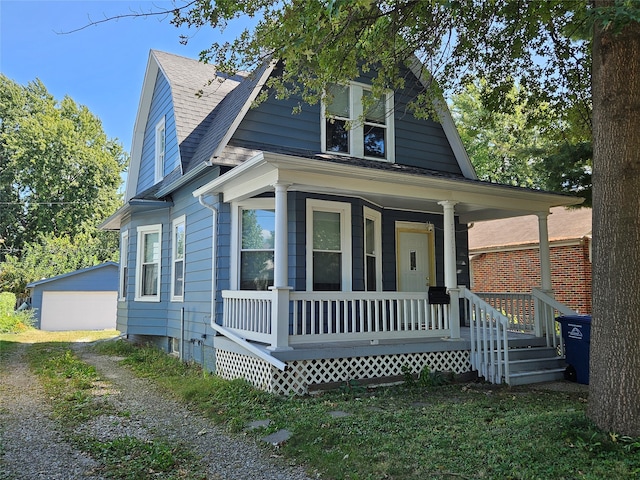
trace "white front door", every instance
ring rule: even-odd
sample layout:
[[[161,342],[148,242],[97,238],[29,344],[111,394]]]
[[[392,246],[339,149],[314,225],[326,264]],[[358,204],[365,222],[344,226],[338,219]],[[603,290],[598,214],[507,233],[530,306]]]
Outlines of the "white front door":
[[[433,231],[425,224],[405,225],[396,227],[397,253],[398,291],[411,292],[418,292],[427,291],[428,286],[434,283],[435,278],[432,278],[434,270],[433,259]]]

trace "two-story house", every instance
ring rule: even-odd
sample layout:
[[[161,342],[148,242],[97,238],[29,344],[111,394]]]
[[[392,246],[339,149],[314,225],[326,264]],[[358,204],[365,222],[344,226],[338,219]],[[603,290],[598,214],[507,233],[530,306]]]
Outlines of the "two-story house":
[[[350,83],[333,87],[324,105],[304,105],[299,98],[280,99],[271,94],[254,106],[270,75],[279,75],[277,62],[249,74],[229,78],[218,74],[214,66],[162,52],[150,51],[135,128],[124,207],[103,223],[103,228],[121,231],[121,253],[118,328],[133,340],[150,341],[185,360],[194,360],[225,378],[242,377],[268,391],[304,393],[315,384],[401,375],[404,367],[458,372],[477,370],[492,381],[518,383],[509,351],[520,341],[543,338],[553,322],[545,324],[542,317],[526,331],[515,334],[508,312],[495,310],[464,288],[469,285],[468,222],[533,214],[540,219],[542,286],[536,301],[547,300],[550,309],[561,309],[551,298],[546,239],[546,217],[551,207],[578,203],[571,197],[478,181],[446,106],[438,104],[439,121],[416,119],[406,106],[422,87],[422,65],[406,70],[406,88],[363,102],[372,93],[366,75]],[[560,370],[535,366],[532,371],[546,370],[546,375],[531,376],[529,382],[544,379]],[[545,341],[552,351],[555,334]]]

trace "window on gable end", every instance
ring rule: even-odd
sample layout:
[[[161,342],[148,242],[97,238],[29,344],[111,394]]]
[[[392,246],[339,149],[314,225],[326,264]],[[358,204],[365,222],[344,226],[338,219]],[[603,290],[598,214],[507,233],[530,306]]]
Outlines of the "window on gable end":
[[[155,183],[160,182],[164,177],[164,173],[166,150],[166,138],[165,119],[163,115],[161,120],[156,124],[155,131]]]
[[[322,150],[327,153],[343,154],[363,158],[394,162],[393,95],[390,91],[380,98],[374,98],[369,86],[357,83],[347,85],[333,85],[328,90],[327,101],[322,110]]]

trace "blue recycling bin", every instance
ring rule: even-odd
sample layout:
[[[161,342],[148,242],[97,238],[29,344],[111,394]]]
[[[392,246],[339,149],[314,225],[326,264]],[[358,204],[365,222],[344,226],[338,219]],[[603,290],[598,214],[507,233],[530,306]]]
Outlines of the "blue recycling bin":
[[[566,315],[557,317],[555,321],[560,322],[562,337],[565,347],[565,358],[568,365],[565,371],[565,378],[583,384],[589,384],[590,331],[591,329],[591,315]]]

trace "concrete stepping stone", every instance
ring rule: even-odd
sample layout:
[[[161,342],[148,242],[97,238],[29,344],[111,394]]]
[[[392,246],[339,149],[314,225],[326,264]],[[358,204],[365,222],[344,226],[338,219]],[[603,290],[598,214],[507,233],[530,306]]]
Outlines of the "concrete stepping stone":
[[[271,423],[271,420],[267,419],[263,420],[261,420],[250,422],[250,423],[246,425],[246,429],[244,430],[255,430],[260,428],[264,428],[268,427]]]
[[[262,438],[261,440],[272,445],[277,446],[285,442],[291,438],[292,434],[291,432],[285,429],[282,429],[272,434]]]

